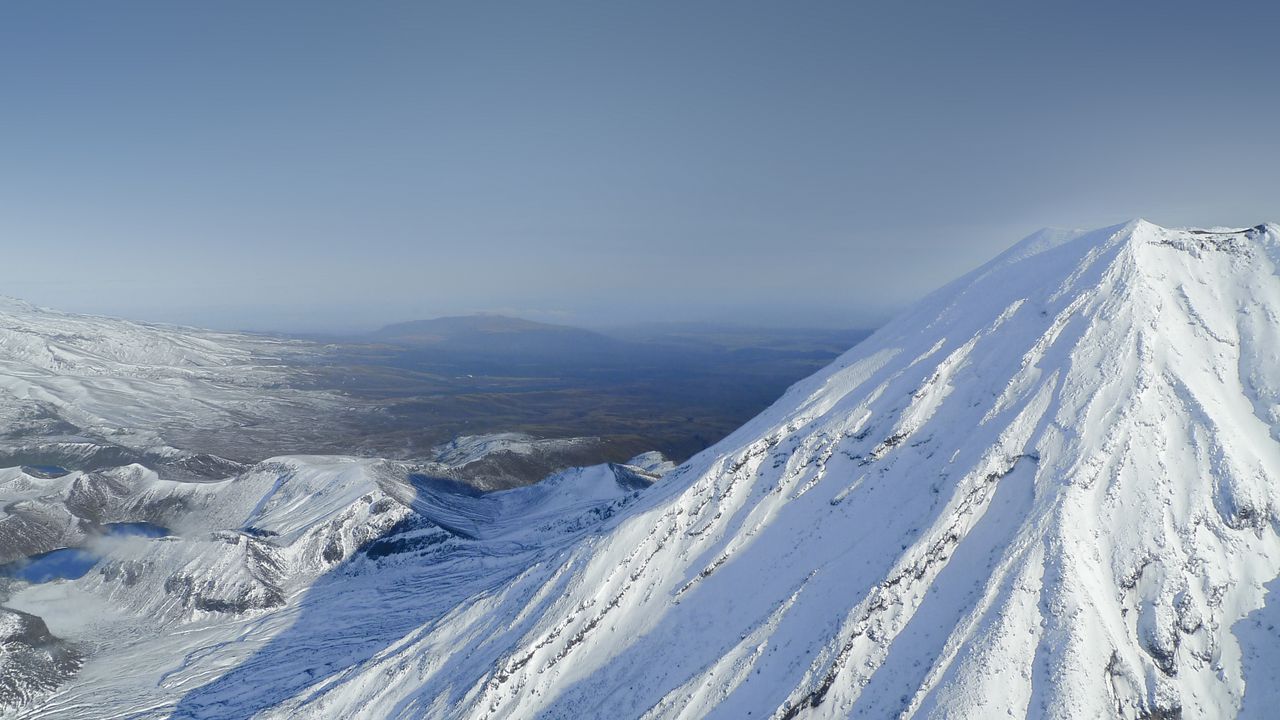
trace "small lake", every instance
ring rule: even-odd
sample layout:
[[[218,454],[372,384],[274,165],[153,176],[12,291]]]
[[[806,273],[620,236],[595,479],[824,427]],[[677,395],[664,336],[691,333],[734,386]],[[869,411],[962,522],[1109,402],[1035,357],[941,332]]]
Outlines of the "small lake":
[[[31,556],[25,559],[0,566],[0,574],[9,576],[32,583],[43,583],[58,579],[76,579],[82,577],[101,559],[100,555],[87,548],[63,548]],[[105,536],[157,538],[172,534],[167,528],[148,522],[108,523],[103,528]]]
[[[62,467],[54,465],[23,465],[22,470],[28,474],[38,478],[47,479],[51,479],[67,475],[70,471]]]
[[[98,555],[87,550],[76,548],[64,548],[32,556],[23,561],[14,562],[0,568],[0,572],[33,583],[42,583],[57,579],[76,579],[86,574],[100,559]]]
[[[103,526],[108,536],[136,536],[150,538],[164,537],[172,534],[170,530],[157,524],[146,522],[130,522],[128,523],[110,523]]]

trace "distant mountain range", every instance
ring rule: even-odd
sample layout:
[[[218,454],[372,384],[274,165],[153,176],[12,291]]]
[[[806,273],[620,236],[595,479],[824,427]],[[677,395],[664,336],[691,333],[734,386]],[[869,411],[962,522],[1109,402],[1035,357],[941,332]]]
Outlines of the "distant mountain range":
[[[589,329],[493,314],[475,314],[396,323],[354,339],[389,343],[407,347],[463,353],[494,354],[529,353],[560,356],[572,352],[602,355],[644,352],[656,347],[668,352],[757,351],[800,354],[837,352],[866,338],[872,332],[867,329],[852,329],[755,327],[737,324],[700,322],[654,322]]]
[[[542,440],[531,453],[502,452],[454,470],[484,489],[527,484],[565,467],[623,460],[653,449],[680,460],[712,443],[762,407],[784,387],[836,355],[843,346],[838,335],[802,349],[779,349],[774,340],[785,332],[761,331],[731,347],[683,328],[677,341],[655,333],[635,338],[612,337],[601,332],[493,315],[464,316],[397,324],[357,338],[308,339],[213,331],[62,312],[0,297],[0,463],[49,465],[88,470],[134,461],[190,473],[218,472],[279,453],[357,453],[409,461],[435,462],[441,446],[458,438],[516,432]]]
[[[524,354],[542,356],[559,356],[571,352],[598,355],[624,352],[626,348],[622,341],[588,330],[561,325],[543,323],[500,315],[478,314],[467,316],[457,316],[398,323],[386,326],[368,335],[370,340],[423,349],[432,349],[461,354]]]

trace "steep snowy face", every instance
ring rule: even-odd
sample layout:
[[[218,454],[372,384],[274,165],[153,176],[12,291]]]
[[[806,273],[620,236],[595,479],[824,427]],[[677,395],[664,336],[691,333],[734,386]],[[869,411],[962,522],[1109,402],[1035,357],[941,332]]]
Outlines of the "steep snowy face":
[[[827,718],[832,717],[1218,717],[1269,711],[1255,693],[1280,684],[1275,655],[1250,621],[1280,569],[1280,227],[1179,231],[1139,221],[1101,231],[1040,233],[932,296],[812,378],[798,384],[759,418],[667,476],[603,531],[537,563],[498,589],[478,595],[337,682],[308,689],[303,707],[334,716]]]

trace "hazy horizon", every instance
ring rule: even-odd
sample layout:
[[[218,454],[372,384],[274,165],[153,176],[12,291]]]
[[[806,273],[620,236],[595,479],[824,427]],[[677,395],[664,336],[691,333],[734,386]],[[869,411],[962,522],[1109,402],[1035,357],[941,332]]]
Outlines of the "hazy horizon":
[[[124,2],[0,7],[0,74],[7,92],[0,128],[5,171],[0,172],[0,292],[59,309],[224,329],[343,333],[401,321],[485,311],[588,327],[655,321],[700,321],[764,326],[869,327],[1043,226],[1102,227],[1140,216],[1168,225],[1251,225],[1280,218],[1280,178],[1270,167],[1280,98],[1269,92],[1276,64],[1268,45],[1245,32],[1275,22],[1280,9],[1264,4],[1134,3],[1034,7],[1016,3],[902,5],[818,3],[801,7],[756,3],[610,5],[563,3],[495,7],[466,4],[221,3],[212,5]]]

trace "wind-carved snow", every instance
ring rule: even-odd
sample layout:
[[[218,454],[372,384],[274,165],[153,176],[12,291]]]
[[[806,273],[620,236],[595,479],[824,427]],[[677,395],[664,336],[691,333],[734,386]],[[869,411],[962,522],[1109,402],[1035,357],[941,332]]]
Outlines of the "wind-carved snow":
[[[365,528],[358,493],[301,501],[324,485],[304,482],[282,495],[275,468],[245,474],[243,550],[218,552],[235,587],[278,584],[280,603],[227,620],[194,606],[174,606],[175,632],[92,656],[56,699],[25,714],[34,717],[137,713],[138,717],[429,717],[452,718],[1220,717],[1264,712],[1276,651],[1269,594],[1280,576],[1280,227],[1186,231],[1137,222],[1102,230],[1042,232],[929,297],[820,373],[794,386],[766,412],[643,491],[644,469],[609,467],[563,475],[516,497],[467,494],[440,479],[382,474],[367,492],[419,526],[399,527],[354,555],[354,540],[341,540],[337,564],[325,565],[318,527]],[[110,598],[125,625],[146,602],[118,589]],[[102,667],[141,658],[136,680],[110,679]],[[262,544],[257,574],[238,575],[251,540]],[[69,583],[86,597],[102,597],[103,578]],[[294,458],[288,467],[303,475],[322,459]],[[76,625],[55,611],[49,629]],[[42,589],[17,595],[28,610]],[[198,556],[209,548],[184,540]]]

